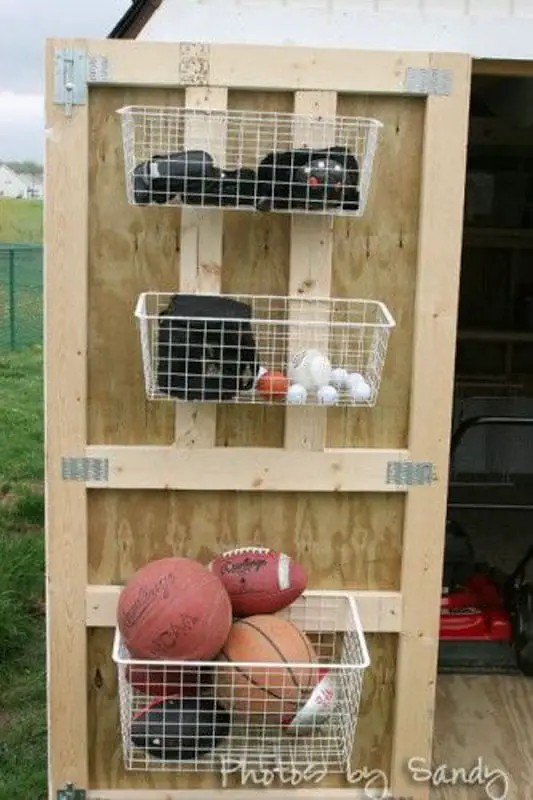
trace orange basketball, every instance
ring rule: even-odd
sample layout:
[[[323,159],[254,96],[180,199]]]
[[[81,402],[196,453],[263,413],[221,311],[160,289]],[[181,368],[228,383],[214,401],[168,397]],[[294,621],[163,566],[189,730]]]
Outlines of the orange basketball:
[[[278,371],[274,371],[272,372],[268,372],[261,376],[257,383],[257,391],[266,399],[278,399],[286,396],[290,383],[288,378]]]
[[[122,590],[118,600],[117,621],[125,645],[133,658],[152,660],[199,660],[212,658],[222,647],[229,633],[232,620],[232,607],[228,593],[219,578],[199,562],[189,558],[169,557],[150,562],[137,571]]]
[[[228,665],[217,668],[217,696],[223,706],[241,714],[262,717],[266,723],[279,724],[285,716],[295,714],[319,680],[318,658],[312,644],[306,635],[294,623],[274,615],[255,615],[235,622],[217,660]],[[269,662],[267,666],[245,666],[241,664],[231,668],[231,662]],[[290,662],[301,662],[300,666],[293,666]]]

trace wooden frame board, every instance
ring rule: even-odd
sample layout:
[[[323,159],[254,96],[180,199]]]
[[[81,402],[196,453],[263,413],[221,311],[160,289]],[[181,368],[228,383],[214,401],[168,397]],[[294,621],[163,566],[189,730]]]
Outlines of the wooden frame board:
[[[46,194],[45,237],[46,267],[46,501],[49,747],[49,798],[69,781],[88,790],[92,800],[145,800],[175,796],[170,789],[90,787],[87,643],[88,631],[114,625],[118,585],[89,581],[89,499],[118,492],[176,490],[248,493],[315,493],[319,496],[369,493],[380,498],[400,493],[405,497],[401,566],[397,589],[356,590],[366,630],[399,634],[390,776],[392,792],[422,800],[428,797],[428,785],[413,785],[404,769],[409,756],[430,757],[431,749],[455,343],[471,60],[463,55],[420,53],[382,53],[317,49],[54,39],[46,43]],[[89,179],[91,90],[121,86],[125,94],[144,86],[159,91],[185,90],[186,103],[221,108],[228,104],[228,91],[280,91],[294,93],[294,108],[320,116],[335,113],[340,95],[418,97],[423,104],[423,142],[414,294],[415,298],[409,401],[410,415],[406,443],[342,448],[327,446],[325,409],[286,414],[284,446],[230,448],[217,447],[216,412],[203,408],[177,409],[171,445],[131,443],[126,430],[113,444],[95,442],[90,432],[88,381],[93,380],[89,362],[89,220],[91,212]],[[181,211],[181,287],[218,291],[222,285],[222,211],[195,212]],[[334,230],[330,221],[293,220],[290,231],[289,291],[305,282],[317,293],[335,291],[331,269]],[[66,50],[87,57],[87,95],[72,106],[58,95],[56,54]],[[433,465],[427,486],[391,481],[388,466],[398,462]],[[292,790],[295,797],[355,797],[354,788],[320,788]],[[206,800],[220,796],[216,789],[182,787],[176,797]],[[95,480],[68,471],[77,465],[87,466],[88,457],[107,470]],[[286,796],[287,790],[270,790],[271,796]],[[198,262],[210,268],[197,271]]]

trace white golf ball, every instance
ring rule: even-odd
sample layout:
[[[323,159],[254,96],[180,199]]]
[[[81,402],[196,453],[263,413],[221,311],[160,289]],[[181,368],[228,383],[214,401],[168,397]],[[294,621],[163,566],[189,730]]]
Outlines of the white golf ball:
[[[324,385],[319,387],[316,394],[318,403],[324,405],[334,405],[337,401],[338,397],[338,393],[336,389],[332,386],[328,385]]]
[[[307,389],[315,389],[321,386],[328,384],[331,376],[331,364],[328,358],[319,351],[314,349],[308,350],[301,350],[292,357],[287,371],[289,379],[304,386]]]
[[[352,401],[357,402],[367,402],[371,395],[371,388],[364,378],[360,377],[350,381],[349,390]]]
[[[290,404],[304,404],[307,399],[307,390],[303,385],[299,384],[294,384],[289,387],[286,396],[287,402]]]
[[[336,368],[332,370],[330,377],[330,382],[333,387],[338,390],[341,390],[347,386],[348,378],[348,372],[344,369],[340,368]]]
[[[352,372],[347,374],[346,384],[347,388],[351,388],[354,385],[356,385],[361,382],[366,382],[362,374],[358,372]]]

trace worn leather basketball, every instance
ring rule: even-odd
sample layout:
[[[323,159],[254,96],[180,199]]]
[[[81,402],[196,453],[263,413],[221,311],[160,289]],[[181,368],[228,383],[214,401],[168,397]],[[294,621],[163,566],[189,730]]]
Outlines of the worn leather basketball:
[[[118,626],[126,647],[133,658],[152,660],[197,660],[210,659],[220,651],[229,633],[232,622],[232,607],[228,593],[216,573],[195,560],[181,557],[167,557],[147,563],[132,576],[120,593],[117,611]]]

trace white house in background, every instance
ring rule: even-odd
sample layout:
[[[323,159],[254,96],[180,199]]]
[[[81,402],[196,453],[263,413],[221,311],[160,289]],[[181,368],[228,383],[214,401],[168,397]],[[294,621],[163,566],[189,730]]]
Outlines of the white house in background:
[[[0,165],[0,197],[15,198],[26,198],[28,190],[26,182],[14,171],[6,165]]]
[[[39,175],[27,173],[18,173],[18,177],[26,183],[27,187],[27,199],[34,198],[42,199],[43,193],[43,178]]]
[[[0,164],[0,197],[22,199],[41,198],[43,194],[43,184],[42,179],[38,176],[26,174],[19,174],[5,164]]]

